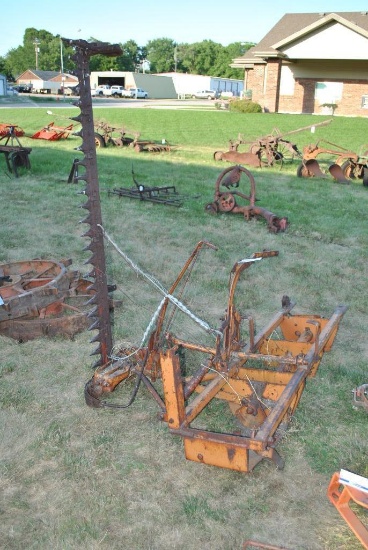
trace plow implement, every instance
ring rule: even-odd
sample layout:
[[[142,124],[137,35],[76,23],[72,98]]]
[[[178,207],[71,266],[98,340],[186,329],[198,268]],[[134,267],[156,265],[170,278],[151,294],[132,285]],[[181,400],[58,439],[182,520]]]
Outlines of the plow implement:
[[[297,169],[297,176],[306,178],[317,177],[326,177],[326,175],[322,170],[316,158],[320,155],[332,155],[336,157],[336,161],[328,166],[328,171],[336,182],[345,184],[349,184],[351,179],[361,178],[364,186],[368,186],[368,159],[366,146],[362,146],[363,154],[358,154],[333,143],[321,140],[315,144],[310,144],[303,149],[303,160]],[[330,147],[320,145],[322,142]]]

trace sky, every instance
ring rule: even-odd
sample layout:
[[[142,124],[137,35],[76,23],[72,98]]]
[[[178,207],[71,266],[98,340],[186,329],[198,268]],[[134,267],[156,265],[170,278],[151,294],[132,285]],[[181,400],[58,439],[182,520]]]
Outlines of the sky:
[[[148,41],[159,38],[168,38],[178,43],[192,43],[211,40],[224,46],[234,42],[259,42],[278,21],[287,13],[335,12],[352,11],[368,11],[368,0],[309,0],[305,2],[293,2],[281,0],[232,0],[228,3],[222,0],[119,0],[1,0],[1,18],[2,28],[0,44],[0,56],[5,56],[9,50],[22,45],[25,29],[30,28],[46,30],[53,34],[67,38],[88,40],[92,37],[104,42],[121,43],[133,40],[140,46],[145,46]]]

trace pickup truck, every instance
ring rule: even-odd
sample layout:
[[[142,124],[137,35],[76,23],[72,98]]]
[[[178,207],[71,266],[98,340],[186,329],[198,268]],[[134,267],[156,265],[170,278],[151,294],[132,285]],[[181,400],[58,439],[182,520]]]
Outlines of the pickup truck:
[[[111,95],[110,90],[110,86],[108,85],[100,85],[96,88],[91,90],[91,96],[96,97],[101,96],[99,97],[104,96]]]
[[[110,89],[106,91],[109,92],[105,95],[111,95],[114,97],[131,98],[132,96],[131,92],[123,87],[124,86],[116,85],[112,85]]]
[[[134,98],[142,99],[146,99],[148,98],[148,94],[145,90],[138,88],[132,88],[129,90],[131,93],[131,97]]]
[[[108,97],[120,97],[129,98],[133,97],[133,96],[130,90],[126,90],[123,86],[119,85],[100,85],[95,89],[91,90],[91,95],[95,97],[98,96],[103,97],[101,96]]]

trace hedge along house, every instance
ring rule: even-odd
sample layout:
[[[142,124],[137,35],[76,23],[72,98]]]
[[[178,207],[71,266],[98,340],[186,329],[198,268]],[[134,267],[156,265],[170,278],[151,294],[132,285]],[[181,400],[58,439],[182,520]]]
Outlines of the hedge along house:
[[[248,97],[262,105],[265,111],[284,113],[305,113],[324,114],[329,107],[337,114],[348,116],[368,116],[368,12],[340,12],[336,13],[312,13],[286,14],[257,45],[248,50],[243,57],[234,59],[231,67],[245,69],[244,86]]]

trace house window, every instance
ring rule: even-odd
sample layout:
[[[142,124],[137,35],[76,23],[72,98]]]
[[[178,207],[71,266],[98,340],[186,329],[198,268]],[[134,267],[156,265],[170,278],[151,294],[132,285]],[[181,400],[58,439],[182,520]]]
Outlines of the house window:
[[[316,82],[315,87],[315,99],[318,100],[320,104],[328,103],[333,104],[342,99],[343,86],[343,82]]]
[[[368,95],[363,95],[362,98],[361,107],[367,109],[368,109]]]

